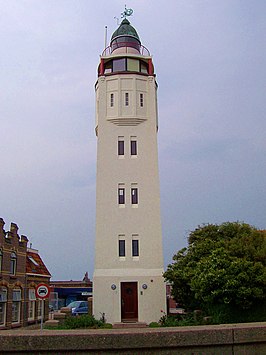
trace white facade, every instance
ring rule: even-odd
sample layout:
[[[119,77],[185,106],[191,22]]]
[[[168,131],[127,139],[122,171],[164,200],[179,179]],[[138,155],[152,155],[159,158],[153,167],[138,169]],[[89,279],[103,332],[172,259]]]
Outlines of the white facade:
[[[96,110],[97,162],[96,217],[95,265],[93,281],[93,315],[98,318],[105,312],[106,321],[112,323],[126,321],[150,322],[159,320],[162,315],[161,310],[166,311],[166,296],[164,280],[162,276],[163,270],[162,237],[161,233],[160,206],[157,142],[157,100],[156,96],[157,86],[152,70],[151,56],[143,56],[133,48],[129,51],[126,46],[112,52],[109,56],[103,55],[101,59],[99,77],[96,84]],[[116,71],[117,64],[125,63],[126,67]],[[137,71],[137,62],[142,70]]]

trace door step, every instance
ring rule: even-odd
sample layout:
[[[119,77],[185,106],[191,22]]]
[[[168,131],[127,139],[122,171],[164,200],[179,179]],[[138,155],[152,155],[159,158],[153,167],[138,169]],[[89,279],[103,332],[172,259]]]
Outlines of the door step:
[[[113,325],[113,329],[117,329],[134,328],[143,328],[147,327],[147,323],[143,322],[122,322],[118,323],[114,323]]]

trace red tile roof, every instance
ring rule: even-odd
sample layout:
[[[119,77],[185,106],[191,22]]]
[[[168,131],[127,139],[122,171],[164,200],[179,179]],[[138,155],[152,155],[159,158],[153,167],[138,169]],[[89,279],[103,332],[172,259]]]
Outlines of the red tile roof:
[[[26,268],[26,272],[27,274],[31,274],[42,275],[47,277],[51,277],[51,275],[46,267],[39,254],[36,252],[27,251]]]

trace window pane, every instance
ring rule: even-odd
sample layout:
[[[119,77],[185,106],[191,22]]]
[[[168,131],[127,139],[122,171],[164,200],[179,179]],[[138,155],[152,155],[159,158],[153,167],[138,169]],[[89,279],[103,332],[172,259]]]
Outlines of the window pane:
[[[105,68],[104,73],[106,74],[107,73],[111,73],[112,71],[112,61],[107,61],[109,62],[105,63]]]
[[[13,290],[13,301],[20,301],[21,299],[21,290]]]
[[[140,106],[143,107],[144,106],[144,102],[143,93],[140,93]]]
[[[126,59],[124,58],[120,59],[113,60],[113,72],[124,71],[126,71]]]
[[[127,61],[127,71],[135,71],[139,72],[140,71],[140,67],[139,60],[128,58]]]
[[[125,93],[125,106],[128,106],[129,104],[129,93]]]
[[[131,140],[131,155],[137,155],[137,141],[135,140]]]
[[[139,241],[137,240],[132,240],[132,256],[139,256]]]
[[[6,302],[7,300],[7,290],[5,288],[3,289],[0,288],[0,302]]]
[[[12,322],[15,323],[19,322],[20,310],[20,302],[13,302],[12,305]]]
[[[148,71],[148,67],[147,63],[141,61],[141,71],[142,73],[146,73],[147,75]]]
[[[29,289],[29,300],[36,300],[36,298],[35,289]]]
[[[131,203],[134,204],[138,204],[138,189],[136,188],[132,188],[131,191]]]
[[[118,191],[118,203],[121,204],[125,204],[125,188],[119,188]]]
[[[113,107],[114,105],[114,95],[112,92],[110,95],[110,106]]]
[[[125,255],[125,240],[119,240],[119,255],[120,257],[124,257]]]
[[[5,325],[5,319],[6,307],[6,303],[1,303],[0,301],[0,325]]]
[[[118,141],[118,155],[124,155],[124,141]]]

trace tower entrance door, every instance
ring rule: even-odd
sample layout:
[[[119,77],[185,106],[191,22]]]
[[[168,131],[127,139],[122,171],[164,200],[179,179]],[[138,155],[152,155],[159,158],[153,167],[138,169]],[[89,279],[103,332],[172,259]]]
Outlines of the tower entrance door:
[[[121,321],[138,321],[138,297],[137,286],[137,282],[122,282],[121,285]]]

